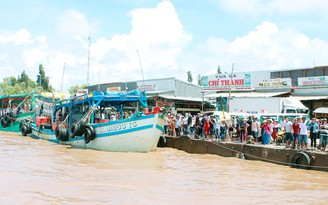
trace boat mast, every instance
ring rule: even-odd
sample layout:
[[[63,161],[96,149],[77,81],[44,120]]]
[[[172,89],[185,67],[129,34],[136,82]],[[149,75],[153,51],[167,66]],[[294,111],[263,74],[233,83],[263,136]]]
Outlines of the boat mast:
[[[139,51],[137,50],[138,57],[140,65],[142,76],[143,84],[144,86],[144,79],[143,70],[140,58]]]
[[[64,79],[65,67],[66,63],[64,63],[63,71],[62,78],[61,87],[61,91],[62,93],[63,80]]]
[[[89,41],[88,48],[88,61],[87,70],[88,68],[87,73],[87,85],[89,85],[89,74],[90,60],[90,54],[91,40],[90,36],[89,34],[88,41]]]

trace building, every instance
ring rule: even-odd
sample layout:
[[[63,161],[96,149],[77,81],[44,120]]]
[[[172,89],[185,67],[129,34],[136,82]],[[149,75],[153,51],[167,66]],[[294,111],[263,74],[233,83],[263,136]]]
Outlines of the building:
[[[96,85],[92,85],[87,87],[90,92],[94,90],[98,90],[103,92],[108,91],[123,91],[138,90],[143,91],[144,89],[149,100],[148,103],[151,107],[156,105],[162,107],[169,109],[174,113],[180,112],[178,113],[190,112],[194,114],[200,112],[204,110],[214,109],[215,107],[211,105],[205,97],[202,87],[191,83],[182,81],[172,77],[168,78],[152,79],[124,82],[115,82]]]

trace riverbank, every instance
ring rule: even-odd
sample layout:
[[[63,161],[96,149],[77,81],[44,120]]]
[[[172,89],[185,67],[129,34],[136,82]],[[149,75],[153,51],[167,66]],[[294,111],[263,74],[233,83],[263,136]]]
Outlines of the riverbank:
[[[282,145],[276,145],[272,144],[268,145],[258,144],[245,144],[233,142],[223,142],[200,140],[192,139],[187,136],[176,137],[170,136],[165,136],[161,136],[162,146],[173,148],[184,151],[189,153],[198,154],[215,154],[220,156],[229,157],[237,157],[242,159],[253,160],[257,160],[299,168],[323,171],[328,171],[328,152],[323,152],[307,150],[298,150],[286,148]],[[165,144],[163,141],[164,137],[165,137]]]

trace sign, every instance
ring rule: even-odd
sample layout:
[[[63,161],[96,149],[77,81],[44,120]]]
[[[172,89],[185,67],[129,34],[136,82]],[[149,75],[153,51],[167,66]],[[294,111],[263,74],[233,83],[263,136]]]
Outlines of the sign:
[[[328,86],[328,76],[319,76],[317,77],[304,77],[298,78],[298,86],[303,87],[313,87],[324,86]]]
[[[156,85],[154,84],[138,84],[137,86],[137,90],[142,91],[156,91]]]
[[[211,90],[226,91],[230,90],[230,89],[234,91],[239,90],[251,90],[251,84],[252,80],[251,77],[251,73],[248,73],[241,72],[237,73],[233,73],[231,77],[231,74],[218,74],[206,76],[202,76],[201,79],[201,85],[203,88],[203,90]]]
[[[292,85],[291,78],[279,78],[275,79],[269,79],[261,80],[255,84],[255,89],[277,89],[288,88],[292,88]]]
[[[119,86],[115,87],[109,87],[108,86],[107,91],[121,91],[121,87]]]

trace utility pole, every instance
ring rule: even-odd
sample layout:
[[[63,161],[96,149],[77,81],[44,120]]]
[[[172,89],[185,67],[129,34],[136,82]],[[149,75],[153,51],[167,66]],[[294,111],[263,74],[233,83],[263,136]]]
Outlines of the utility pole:
[[[91,40],[90,36],[89,34],[88,40],[89,44],[88,45],[88,61],[87,70],[88,68],[87,73],[87,87],[89,84],[89,74],[90,60],[90,54]]]
[[[233,75],[234,63],[232,63],[232,67],[231,71],[230,80],[229,86],[230,86],[228,99],[227,102],[227,111],[229,114],[230,109],[229,111],[230,108],[230,104],[229,106],[230,103],[230,101],[232,86],[232,81]]]

